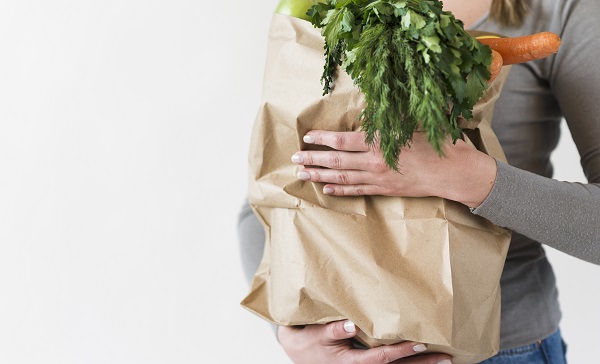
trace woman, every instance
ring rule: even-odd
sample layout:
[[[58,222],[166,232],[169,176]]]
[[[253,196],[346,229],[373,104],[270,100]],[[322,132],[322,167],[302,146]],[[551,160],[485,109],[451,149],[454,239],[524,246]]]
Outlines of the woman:
[[[345,147],[332,152],[297,152],[292,159],[296,164],[326,167],[330,170],[305,168],[297,175],[301,180],[326,183],[323,193],[338,196],[352,195],[437,196],[460,202],[472,208],[473,213],[514,231],[511,245],[501,281],[502,295],[501,352],[484,363],[565,363],[564,346],[558,330],[560,315],[554,275],[544,253],[542,243],[589,262],[600,264],[600,215],[596,209],[600,204],[600,124],[600,71],[595,64],[600,57],[600,8],[595,0],[444,0],[444,7],[464,21],[466,28],[516,36],[551,30],[562,37],[560,52],[549,58],[513,67],[496,107],[493,126],[507,156],[509,164],[501,163],[459,141],[454,145],[449,141],[445,147],[445,158],[439,158],[422,135],[416,134],[411,148],[402,151],[398,165],[401,174],[384,167],[380,153],[368,149],[361,134],[312,131],[305,136],[304,142]],[[350,321],[300,328],[278,327],[278,339],[289,356],[297,363],[435,363],[451,362],[447,356],[436,354],[415,356],[425,348],[417,343],[407,343],[367,350],[354,350],[348,339],[356,334],[356,328]],[[558,143],[561,117],[566,119],[581,157],[581,163],[590,184],[578,184],[552,180],[551,153]],[[240,233],[247,274],[252,276],[262,253],[262,229],[247,207],[240,219]]]

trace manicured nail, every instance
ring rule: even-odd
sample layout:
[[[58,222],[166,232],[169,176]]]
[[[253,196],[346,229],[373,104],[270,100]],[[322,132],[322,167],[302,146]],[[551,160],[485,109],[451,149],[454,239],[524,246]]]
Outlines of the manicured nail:
[[[354,323],[350,321],[346,321],[343,325],[344,330],[348,333],[352,333],[356,332],[356,328]]]
[[[323,189],[323,193],[327,195],[333,194],[335,192],[333,188],[328,187],[324,187]]]
[[[451,360],[449,359],[445,359],[439,362],[437,363],[440,364],[452,364]]]
[[[426,350],[428,348],[423,344],[420,344],[413,346],[413,350],[416,352],[422,352]]]
[[[309,135],[305,135],[303,138],[303,141],[306,143],[311,144],[315,143],[315,140],[313,136]]]
[[[291,159],[293,163],[300,164],[304,162],[304,159],[302,155],[298,153],[297,153],[293,155]]]
[[[300,171],[302,172],[298,172],[297,177],[302,180],[304,181],[308,181],[312,178],[311,177],[310,173],[305,171]]]

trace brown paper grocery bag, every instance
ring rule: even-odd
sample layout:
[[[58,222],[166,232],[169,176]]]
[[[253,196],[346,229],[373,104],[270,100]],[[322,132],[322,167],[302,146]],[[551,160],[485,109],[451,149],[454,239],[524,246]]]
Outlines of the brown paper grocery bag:
[[[333,197],[322,194],[322,184],[299,181],[296,176],[298,168],[289,160],[297,150],[315,148],[302,142],[303,134],[312,129],[347,131],[360,129],[357,118],[363,106],[363,97],[347,74],[340,70],[332,93],[323,97],[320,79],[324,62],[323,49],[324,40],[309,22],[284,15],[274,14],[270,31],[262,104],[254,126],[249,157],[250,167],[249,200],[267,232],[264,256],[243,306],[269,321],[282,325],[318,324],[349,318],[361,329],[361,340],[371,346],[395,343],[408,340],[429,344],[429,350],[450,353],[456,363],[474,363],[495,355],[499,346],[500,302],[500,278],[510,239],[510,233],[471,213],[464,205],[439,198],[402,198],[377,196],[355,197]],[[488,90],[474,111],[474,120],[464,123],[466,140],[481,150],[499,159],[505,158],[490,125],[494,105],[507,74],[506,68]]]

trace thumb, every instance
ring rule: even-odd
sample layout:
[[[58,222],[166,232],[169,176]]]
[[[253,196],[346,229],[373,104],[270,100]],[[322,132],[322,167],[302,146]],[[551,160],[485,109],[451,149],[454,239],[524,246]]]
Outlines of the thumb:
[[[348,339],[356,336],[359,330],[356,326],[352,321],[347,320],[345,321],[338,321],[327,324],[323,327],[324,331],[324,338],[327,343],[333,343],[342,340]]]

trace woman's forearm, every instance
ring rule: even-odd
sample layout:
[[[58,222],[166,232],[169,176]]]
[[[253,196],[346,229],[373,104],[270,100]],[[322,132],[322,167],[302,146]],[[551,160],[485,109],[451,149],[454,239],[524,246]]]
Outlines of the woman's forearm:
[[[600,264],[600,185],[563,182],[547,178],[498,162],[498,171],[496,181],[488,197],[474,212],[498,225],[508,228],[537,241],[576,257],[595,264]]]

